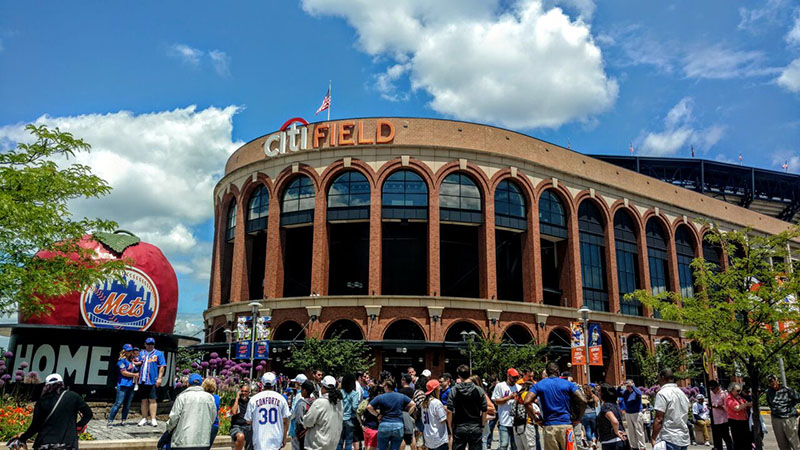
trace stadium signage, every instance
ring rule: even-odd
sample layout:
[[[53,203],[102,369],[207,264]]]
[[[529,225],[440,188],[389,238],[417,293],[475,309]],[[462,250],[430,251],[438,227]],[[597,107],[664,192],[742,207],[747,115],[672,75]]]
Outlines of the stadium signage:
[[[265,155],[270,158],[286,154],[288,152],[295,152],[303,150],[318,150],[324,147],[329,148],[358,145],[387,144],[393,142],[395,134],[394,124],[390,121],[382,119],[375,119],[374,135],[365,131],[364,120],[352,121],[326,122],[310,125],[303,119],[298,117],[290,119],[284,123],[279,132],[268,136],[263,145]]]
[[[158,315],[159,299],[158,291],[154,282],[146,273],[132,266],[127,266],[122,281],[111,279],[86,287],[82,293],[80,301],[81,314],[86,324],[91,327],[143,331],[148,329]]]

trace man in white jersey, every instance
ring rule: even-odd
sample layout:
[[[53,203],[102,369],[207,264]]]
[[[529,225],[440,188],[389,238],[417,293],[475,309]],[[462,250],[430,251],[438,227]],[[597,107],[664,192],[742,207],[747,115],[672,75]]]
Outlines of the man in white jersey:
[[[245,415],[245,420],[252,425],[253,446],[254,450],[280,450],[286,442],[290,412],[287,402],[283,396],[273,390],[276,383],[276,374],[267,371],[262,377],[263,391],[250,398]]]

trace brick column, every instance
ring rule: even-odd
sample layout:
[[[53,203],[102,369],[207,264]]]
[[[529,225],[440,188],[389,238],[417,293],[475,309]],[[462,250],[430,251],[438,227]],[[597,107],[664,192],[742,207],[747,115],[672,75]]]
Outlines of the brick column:
[[[236,205],[237,209],[236,226],[235,230],[231,276],[231,290],[230,295],[231,299],[231,303],[241,301],[247,300],[248,295],[247,276],[246,277],[247,267],[245,245],[246,234],[245,232],[246,212],[243,203],[243,199],[238,198]]]
[[[643,221],[638,231],[638,239],[637,243],[638,249],[638,257],[640,269],[640,278],[641,288],[650,291],[651,288],[649,272],[649,267],[648,250],[646,241],[645,224]],[[652,312],[650,308],[643,305],[643,317],[652,317]]]
[[[380,295],[382,290],[382,198],[380,186],[373,186],[371,191],[370,200],[370,224],[369,231],[370,235],[369,246],[369,267],[368,290],[368,295]]]
[[[481,297],[488,299],[497,299],[497,276],[496,253],[494,203],[493,194],[490,199],[490,192],[484,193],[484,224],[480,227],[479,248],[480,254],[479,258],[480,290]]]
[[[580,248],[578,224],[577,207],[574,203],[570,209],[570,216],[568,219],[568,257],[565,262],[568,264],[569,278],[569,284],[566,294],[569,296],[567,305],[563,305],[569,307],[578,308],[583,305],[581,272],[580,263]]]
[[[217,306],[221,304],[221,276],[222,250],[224,239],[224,221],[220,218],[225,215],[220,212],[221,208],[218,204],[215,210],[215,222],[213,244],[211,276],[209,290],[209,307]]]
[[[281,199],[276,187],[271,194],[269,205],[267,233],[264,293],[264,298],[277,298],[282,296],[283,288],[283,259],[280,224],[281,206]]]
[[[437,296],[441,295],[440,280],[440,230],[439,203],[438,190],[435,186],[431,186],[431,191],[429,199],[428,226],[428,294]]]
[[[327,206],[326,198],[327,194],[323,186],[318,186],[315,195],[315,210],[314,210],[312,258],[311,294],[316,293],[320,295],[327,295],[328,287],[329,248],[328,237],[328,228],[326,220]]]
[[[620,298],[618,280],[616,252],[616,246],[612,219],[606,227],[605,231],[606,251],[605,259],[607,266],[607,279],[608,285],[607,290],[609,298],[609,312],[617,314],[620,310]]]

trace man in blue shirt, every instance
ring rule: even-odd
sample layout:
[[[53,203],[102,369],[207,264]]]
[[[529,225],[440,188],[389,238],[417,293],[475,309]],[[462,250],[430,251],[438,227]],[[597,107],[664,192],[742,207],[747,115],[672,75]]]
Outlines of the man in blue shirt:
[[[545,369],[548,377],[533,385],[525,399],[525,408],[532,419],[536,419],[532,404],[538,398],[541,405],[544,450],[566,450],[568,442],[573,439],[573,424],[579,423],[587,404],[585,396],[579,386],[567,380],[559,378],[559,366],[554,362],[550,362]],[[573,401],[578,410],[572,411]]]
[[[148,337],[145,341],[145,351],[140,353],[140,359],[142,363],[140,371],[139,384],[139,393],[141,400],[141,410],[142,418],[138,425],[143,426],[147,424],[149,418],[153,427],[157,426],[156,415],[156,408],[157,388],[161,386],[166,367],[166,363],[163,352],[155,349],[155,341],[152,337]]]
[[[645,449],[646,445],[645,428],[643,418],[640,414],[642,407],[642,392],[637,388],[632,380],[627,380],[625,384],[620,388],[618,394],[624,402],[625,410],[626,429],[632,450],[641,449]]]

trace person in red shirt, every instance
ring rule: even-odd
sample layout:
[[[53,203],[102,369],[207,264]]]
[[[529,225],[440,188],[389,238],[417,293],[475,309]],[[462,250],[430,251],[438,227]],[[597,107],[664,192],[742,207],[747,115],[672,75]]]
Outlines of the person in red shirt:
[[[732,438],[734,445],[734,450],[749,450],[752,445],[752,437],[747,418],[747,409],[751,407],[752,403],[748,401],[741,396],[742,386],[738,383],[731,383],[728,390],[728,395],[725,401],[725,406]]]

